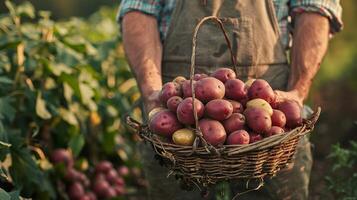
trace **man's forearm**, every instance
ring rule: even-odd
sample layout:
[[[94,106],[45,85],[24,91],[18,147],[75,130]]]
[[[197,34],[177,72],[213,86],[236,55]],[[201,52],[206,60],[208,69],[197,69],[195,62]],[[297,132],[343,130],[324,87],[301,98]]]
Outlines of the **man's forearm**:
[[[295,28],[293,35],[293,43],[291,55],[291,71],[288,86],[288,90],[295,92],[299,97],[302,100],[306,99],[308,95],[311,84],[313,79],[320,67],[321,62],[325,53],[327,49],[328,43],[329,26],[329,22],[327,18],[315,13],[303,13],[296,17]]]
[[[123,36],[123,42],[126,54],[127,57],[132,70],[135,76],[144,101],[145,105],[148,110],[155,106],[157,99],[154,94],[161,89],[162,85],[161,72],[162,46],[160,39],[158,28],[157,21],[154,17],[138,12],[133,11],[126,14],[123,18],[122,24]]]

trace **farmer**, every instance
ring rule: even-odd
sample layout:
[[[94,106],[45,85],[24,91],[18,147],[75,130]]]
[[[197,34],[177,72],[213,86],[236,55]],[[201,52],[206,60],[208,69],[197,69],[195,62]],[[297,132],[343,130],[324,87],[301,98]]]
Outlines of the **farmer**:
[[[119,16],[119,20],[121,24],[124,45],[129,63],[136,78],[143,98],[146,113],[160,105],[158,98],[158,92],[164,83],[179,75],[189,77],[189,71],[192,43],[193,30],[199,20],[205,16],[214,15],[222,19],[233,47],[233,51],[238,63],[238,77],[244,81],[250,78],[261,78],[267,80],[276,91],[278,100],[295,100],[302,106],[308,94],[313,79],[319,68],[328,45],[329,36],[341,30],[341,7],[338,0],[205,0],[122,0]],[[310,144],[307,138],[303,138],[300,142],[295,157],[294,164],[279,172],[277,176],[270,179],[265,179],[265,186],[259,190],[242,195],[238,199],[307,199],[309,179],[312,163]],[[230,55],[222,33],[215,23],[210,22],[204,25],[198,34],[198,43],[196,59],[196,73],[210,73],[220,67],[232,67]],[[153,152],[149,146],[141,145],[141,149],[143,165],[149,185],[149,195],[151,199],[178,199],[182,200],[191,199],[200,199],[200,192],[196,190],[189,192],[181,190],[174,177],[167,178],[168,171],[159,165],[153,158]],[[246,189],[239,182],[230,184],[233,193],[240,192]]]

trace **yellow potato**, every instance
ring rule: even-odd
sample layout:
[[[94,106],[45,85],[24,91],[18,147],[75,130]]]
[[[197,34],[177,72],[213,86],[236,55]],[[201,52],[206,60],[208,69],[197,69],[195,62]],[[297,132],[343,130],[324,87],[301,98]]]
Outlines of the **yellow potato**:
[[[165,108],[163,107],[157,107],[153,109],[149,112],[148,116],[148,120],[151,121],[151,120],[155,114],[159,112],[160,111],[165,110]]]
[[[178,76],[172,81],[177,83],[181,85],[183,84],[183,83],[186,79],[186,78],[182,76]]]
[[[193,130],[185,128],[184,129],[180,129],[174,132],[172,136],[172,139],[175,144],[179,145],[188,146],[192,146],[193,143],[196,137],[196,136]]]
[[[265,110],[271,117],[273,113],[273,110],[269,103],[266,101],[262,99],[258,98],[257,99],[253,99],[247,102],[246,107],[249,108],[253,108],[251,107],[257,108],[261,108]]]
[[[248,88],[249,88],[256,79],[252,78],[253,79],[248,79],[245,83],[245,87]]]

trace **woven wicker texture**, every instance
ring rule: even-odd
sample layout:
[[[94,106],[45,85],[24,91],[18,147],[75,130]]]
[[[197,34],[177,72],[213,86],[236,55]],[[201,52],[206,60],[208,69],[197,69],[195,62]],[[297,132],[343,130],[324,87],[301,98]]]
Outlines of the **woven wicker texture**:
[[[213,150],[202,146],[198,147],[184,146],[177,145],[165,142],[158,136],[150,131],[147,125],[143,125],[129,117],[127,119],[127,124],[134,128],[141,137],[147,142],[153,146],[153,150],[162,158],[166,166],[175,173],[183,177],[186,181],[205,186],[215,184],[220,181],[236,179],[255,179],[264,178],[266,175],[273,176],[281,169],[291,162],[297,146],[299,139],[308,133],[312,131],[320,113],[320,108],[308,119],[305,119],[303,125],[286,133],[272,136],[248,145],[224,145]]]

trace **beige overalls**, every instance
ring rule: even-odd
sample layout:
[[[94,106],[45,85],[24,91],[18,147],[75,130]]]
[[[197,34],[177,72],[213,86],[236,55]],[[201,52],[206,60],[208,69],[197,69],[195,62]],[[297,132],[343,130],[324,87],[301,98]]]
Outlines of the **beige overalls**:
[[[177,76],[189,77],[193,31],[198,21],[205,16],[218,14],[224,23],[237,60],[237,76],[244,81],[249,77],[265,79],[272,85],[273,89],[286,90],[287,82],[289,75],[289,66],[285,49],[282,44],[277,21],[272,0],[205,0],[178,0],[173,13],[169,30],[164,43],[162,69],[162,74],[164,82],[170,81]],[[305,137],[299,144],[294,165],[282,171],[274,178],[265,180],[265,185],[262,189],[242,195],[237,199],[307,199],[308,185],[312,161],[311,157],[310,144]],[[227,46],[222,33],[214,22],[203,25],[198,34],[196,58],[196,73],[210,73],[220,67],[227,67],[232,68],[232,64]],[[154,158],[153,151],[147,146],[143,146],[141,150],[145,174],[149,182],[149,196],[153,199],[177,200],[196,199],[201,199],[199,190],[189,192],[181,190],[174,177],[166,178],[168,170],[158,165]],[[244,184],[236,182],[231,183],[232,194],[246,190]],[[209,198],[214,198],[214,193]]]

